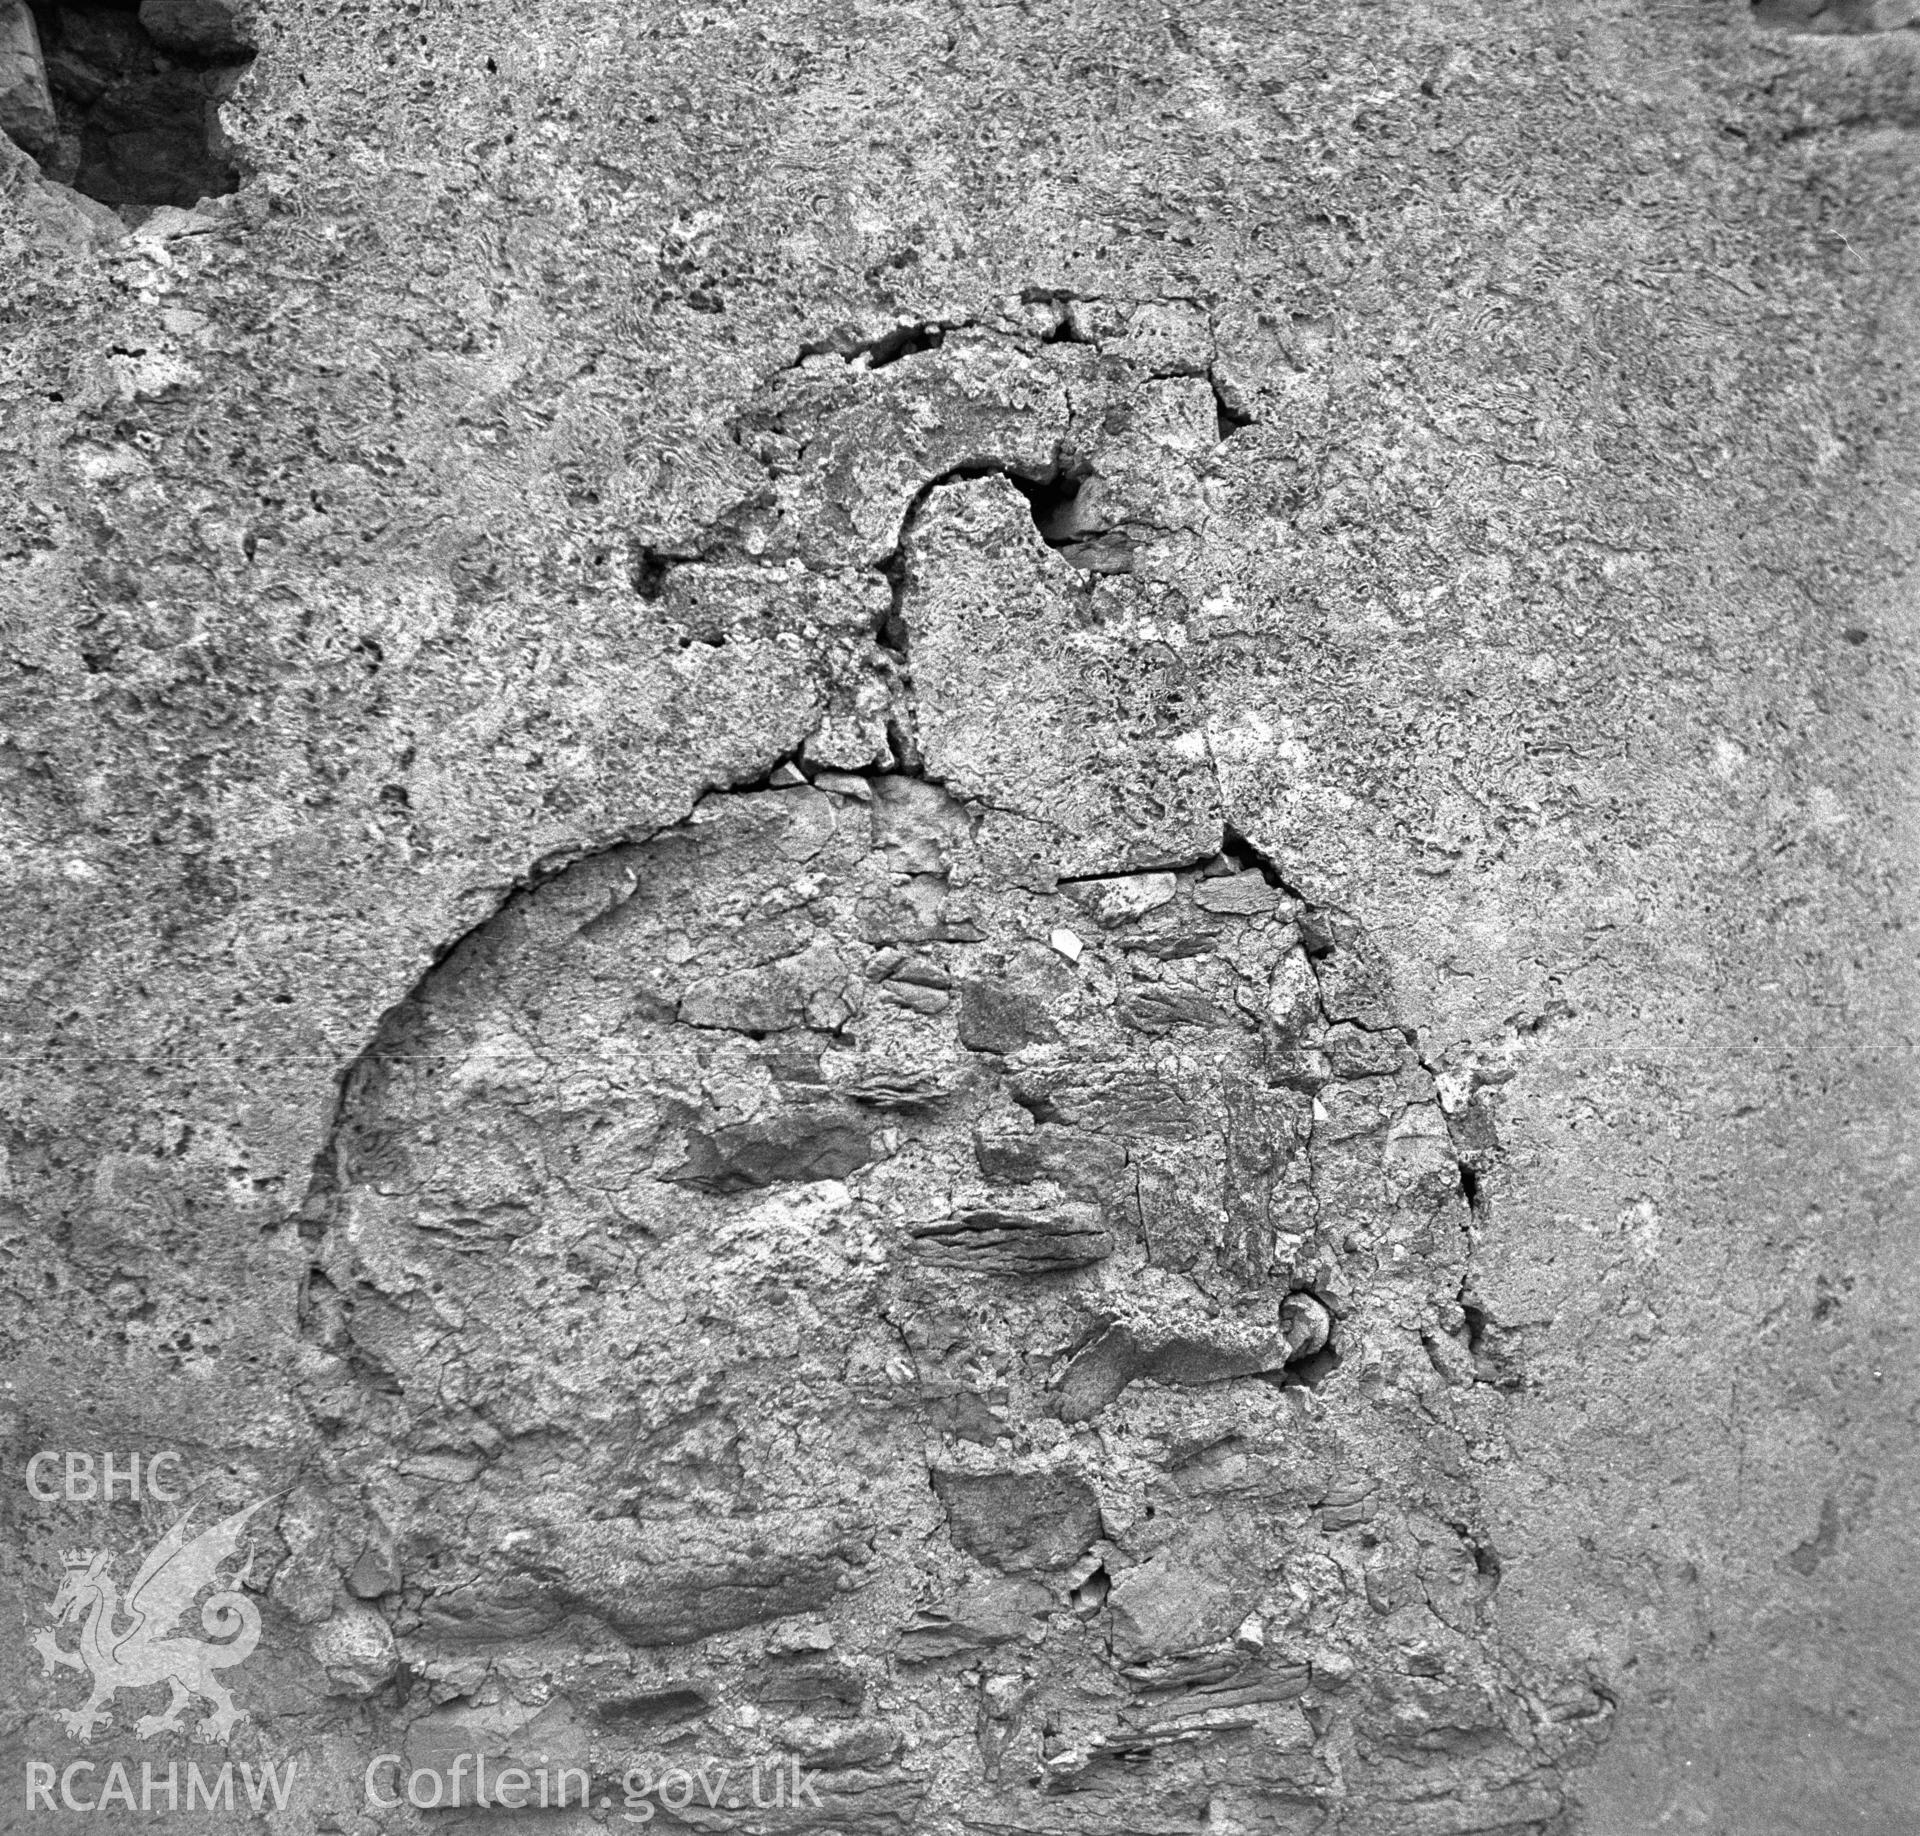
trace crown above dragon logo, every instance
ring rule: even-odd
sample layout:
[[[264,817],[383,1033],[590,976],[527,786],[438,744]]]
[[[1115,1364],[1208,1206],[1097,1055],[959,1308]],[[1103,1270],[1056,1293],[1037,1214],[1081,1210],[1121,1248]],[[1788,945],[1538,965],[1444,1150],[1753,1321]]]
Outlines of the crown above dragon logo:
[[[103,1553],[95,1548],[71,1548],[61,1551],[63,1565],[70,1569],[86,1569]]]

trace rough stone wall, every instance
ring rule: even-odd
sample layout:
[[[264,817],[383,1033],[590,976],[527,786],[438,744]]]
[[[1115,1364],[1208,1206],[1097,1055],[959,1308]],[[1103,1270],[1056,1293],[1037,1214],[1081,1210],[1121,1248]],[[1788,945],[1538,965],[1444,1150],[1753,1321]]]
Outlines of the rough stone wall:
[[[816,1769],[819,1830],[1898,1830],[1913,1799],[1912,953],[1917,32],[1898,3],[1551,6],[269,6],[188,45],[195,7],[140,7],[0,7],[0,452],[9,933],[4,1000],[7,1615],[3,1819],[67,1828],[18,1792],[27,1761],[204,1756],[131,1690],[84,1748],[60,1721],[79,1685],[28,1648],[75,1545],[146,1549],[175,1511],[26,1492],[36,1450],[179,1449],[203,1519],[264,1496],[241,1588],[263,1622],[227,1751],[302,1762],[293,1804],[206,1827],[588,1829],[600,1813],[370,1808],[368,1756],[578,1764],[613,1798],[636,1756]],[[112,26],[122,59],[97,97],[54,60]],[[162,131],[97,112],[140,83],[185,97]]]
[[[567,869],[467,938],[392,1018],[353,1077],[310,1212],[321,1263],[306,1293],[312,1411],[329,1440],[325,1466],[295,1498],[304,1545],[283,1580],[316,1620],[348,1589],[377,1600],[408,1668],[473,1701],[504,1666],[529,1665],[591,1724],[597,1773],[615,1779],[658,1749],[657,1703],[705,1710],[704,1752],[741,1773],[789,1753],[826,1772],[829,1821],[1003,1829],[1311,1825],[1335,1801],[1351,1828],[1401,1828],[1408,1803],[1446,1798],[1444,1827],[1504,1826],[1551,1815],[1561,1728],[1605,1713],[1591,1689],[1509,1667],[1484,1614],[1498,1577],[1447,1389],[1475,1372],[1463,1302],[1472,1225],[1439,1093],[1396,1027],[1364,941],[1217,854],[1195,869],[1055,881],[1015,849],[1009,875],[995,816],[911,776],[824,777],[703,803],[691,823]],[[470,1722],[460,1706],[411,1723],[409,1742],[446,1741]],[[768,1664],[766,1626],[807,1633],[802,1662]]]

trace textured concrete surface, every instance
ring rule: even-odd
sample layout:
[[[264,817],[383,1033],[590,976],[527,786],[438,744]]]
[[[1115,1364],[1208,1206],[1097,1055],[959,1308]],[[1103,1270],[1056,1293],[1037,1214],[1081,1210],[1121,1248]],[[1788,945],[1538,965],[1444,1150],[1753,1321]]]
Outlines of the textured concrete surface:
[[[195,1816],[285,1832],[606,1827],[634,1763],[811,1768],[819,1808],[653,1810],[658,1826],[1036,1831],[1903,1831],[1915,1796],[1913,941],[1920,36],[1899,5],[879,6],[220,6],[32,7],[63,146],[0,144],[0,694],[9,919],[4,992],[4,1828],[80,1825],[21,1791],[29,1764],[299,1761],[287,1807]],[[177,1450],[200,1524],[257,1501],[236,1596],[261,1622],[224,1743],[137,1726],[167,1695],[129,1689],[84,1744],[63,1721],[85,1689],[31,1646],[79,1546],[114,1551],[122,1585],[180,1507],[30,1493],[34,1453]],[[583,1770],[608,1811],[370,1805],[362,1774],[378,1753],[448,1777],[455,1757]],[[67,33],[118,33],[122,75],[186,99],[91,161]]]

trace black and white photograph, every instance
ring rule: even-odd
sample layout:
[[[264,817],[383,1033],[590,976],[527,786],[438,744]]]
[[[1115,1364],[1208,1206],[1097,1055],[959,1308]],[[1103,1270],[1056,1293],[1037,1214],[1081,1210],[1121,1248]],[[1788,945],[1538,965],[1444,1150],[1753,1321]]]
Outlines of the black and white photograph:
[[[1920,1836],[1920,0],[0,0],[0,1836]]]

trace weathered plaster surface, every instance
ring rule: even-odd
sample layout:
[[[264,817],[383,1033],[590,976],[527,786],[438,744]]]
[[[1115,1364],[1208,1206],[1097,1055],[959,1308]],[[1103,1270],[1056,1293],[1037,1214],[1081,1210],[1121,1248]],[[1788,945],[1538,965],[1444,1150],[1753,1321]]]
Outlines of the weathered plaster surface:
[[[221,115],[247,176],[236,194],[127,227],[0,145],[1,579],[7,1448],[179,1446],[209,1505],[284,1492],[251,1570],[267,1619],[243,1736],[327,1781],[284,1828],[370,1830],[356,1770],[378,1743],[527,1725],[599,1768],[669,1733],[839,1757],[871,1827],[1716,1831],[1902,1828],[1913,1794],[1912,803],[1918,33],[1887,9],[1642,2],[1604,7],[288,7],[246,21],[259,54]],[[6,1590],[36,1624],[67,1544],[157,1536],[164,1512],[35,1502],[9,1480]],[[1188,1092],[1182,1139],[1020,1085],[1104,1065]],[[59,1686],[14,1641],[7,1748],[59,1751]],[[1300,1291],[1337,1305],[1338,1366],[1303,1380]],[[1103,916],[1100,889],[1170,872],[1170,900]],[[838,1118],[819,1142],[773,1124],[804,1095]],[[1389,1010],[1326,1006],[1352,964]],[[921,1108],[867,1072],[953,1083]],[[1155,1226],[1155,1154],[1187,1222]],[[1342,1103],[1393,1092],[1346,1143]]]

